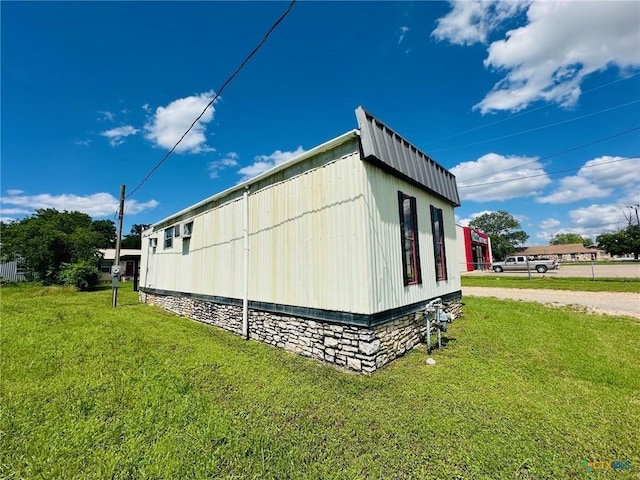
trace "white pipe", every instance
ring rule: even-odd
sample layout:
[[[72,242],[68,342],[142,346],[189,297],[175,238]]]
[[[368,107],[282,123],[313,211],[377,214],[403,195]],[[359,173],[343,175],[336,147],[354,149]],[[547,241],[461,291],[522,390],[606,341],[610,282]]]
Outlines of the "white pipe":
[[[249,210],[248,205],[249,191],[248,186],[243,193],[244,207],[244,284],[243,307],[243,335],[245,339],[249,339],[248,301],[249,279]]]

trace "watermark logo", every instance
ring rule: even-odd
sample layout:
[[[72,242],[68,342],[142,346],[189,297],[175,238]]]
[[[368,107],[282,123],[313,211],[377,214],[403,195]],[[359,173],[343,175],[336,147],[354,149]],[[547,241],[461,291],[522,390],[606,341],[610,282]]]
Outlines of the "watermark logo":
[[[631,470],[631,461],[589,461],[585,459],[581,463],[581,469],[590,472],[594,470]]]

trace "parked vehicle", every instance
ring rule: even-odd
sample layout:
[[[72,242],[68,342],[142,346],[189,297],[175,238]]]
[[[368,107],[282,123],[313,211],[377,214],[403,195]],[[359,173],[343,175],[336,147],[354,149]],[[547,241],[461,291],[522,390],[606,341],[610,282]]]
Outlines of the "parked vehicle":
[[[504,262],[496,262],[492,263],[492,269],[498,273],[505,271],[526,271],[535,269],[538,273],[542,273],[559,268],[559,264],[556,260],[548,259],[529,259],[525,256],[511,256],[506,258]]]

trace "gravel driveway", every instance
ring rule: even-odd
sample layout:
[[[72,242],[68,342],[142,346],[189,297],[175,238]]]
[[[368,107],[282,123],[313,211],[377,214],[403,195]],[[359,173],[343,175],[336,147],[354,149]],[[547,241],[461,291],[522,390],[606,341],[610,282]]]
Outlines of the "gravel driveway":
[[[531,301],[553,306],[575,305],[582,309],[586,308],[588,312],[630,316],[640,319],[640,293],[600,292],[583,292],[540,289],[524,289],[481,287],[462,287],[463,296],[470,296],[493,297],[500,299],[507,299],[527,301]]]

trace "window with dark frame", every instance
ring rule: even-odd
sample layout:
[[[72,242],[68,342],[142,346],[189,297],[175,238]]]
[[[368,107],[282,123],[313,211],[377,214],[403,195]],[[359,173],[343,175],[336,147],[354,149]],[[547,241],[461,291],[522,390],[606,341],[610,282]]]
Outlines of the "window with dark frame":
[[[174,227],[170,227],[165,230],[164,249],[167,249],[172,248],[173,242]]]
[[[399,191],[398,193],[399,207],[403,268],[404,285],[416,285],[422,282],[421,275],[418,239],[418,230],[417,217],[416,198],[406,195]]]
[[[447,280],[446,256],[445,245],[445,240],[442,209],[437,208],[432,205],[431,208],[431,218],[433,241],[434,249],[435,267],[436,281],[440,281]]]

